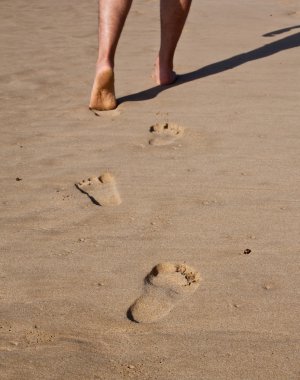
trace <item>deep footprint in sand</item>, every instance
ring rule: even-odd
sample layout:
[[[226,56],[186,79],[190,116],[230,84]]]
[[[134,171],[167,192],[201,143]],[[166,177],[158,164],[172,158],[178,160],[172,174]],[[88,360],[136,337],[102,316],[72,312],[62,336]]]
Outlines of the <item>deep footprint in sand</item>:
[[[94,203],[101,206],[105,206],[118,205],[121,203],[121,199],[119,193],[117,189],[115,180],[113,176],[109,173],[105,173],[98,177],[92,177],[87,180],[83,180],[75,185],[81,191],[89,196]]]
[[[158,123],[150,127],[150,132],[152,133],[153,137],[149,140],[149,144],[152,145],[160,146],[167,145],[171,144],[183,136],[184,132],[184,128],[173,123]]]
[[[131,306],[128,311],[128,317],[136,322],[143,323],[149,323],[158,321],[167,315],[174,307],[178,302],[191,295],[198,287],[201,279],[200,274],[186,264],[161,263],[155,266],[145,279],[145,288],[144,292]]]

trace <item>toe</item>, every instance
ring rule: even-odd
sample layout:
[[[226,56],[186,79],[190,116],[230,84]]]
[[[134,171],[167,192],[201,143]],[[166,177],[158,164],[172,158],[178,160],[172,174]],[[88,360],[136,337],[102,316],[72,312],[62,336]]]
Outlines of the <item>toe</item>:
[[[105,173],[99,177],[99,179],[103,184],[106,183],[110,183],[114,181],[114,177],[108,172]]]

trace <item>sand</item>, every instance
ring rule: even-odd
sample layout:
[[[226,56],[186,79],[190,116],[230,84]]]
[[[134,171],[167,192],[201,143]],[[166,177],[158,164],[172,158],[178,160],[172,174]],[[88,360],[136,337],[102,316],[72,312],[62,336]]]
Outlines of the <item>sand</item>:
[[[195,1],[176,54],[175,67],[180,77],[174,86],[160,87],[152,83],[151,74],[159,41],[158,1],[135,1],[119,45],[115,69],[116,93],[120,105],[113,111],[92,113],[88,108],[97,51],[97,7],[94,1],[40,1],[2,0],[0,16],[1,64],[0,68],[1,124],[0,154],[1,196],[0,317],[0,380],[155,379],[190,379],[194,380],[239,379],[300,379],[299,335],[300,317],[299,307],[300,153],[299,145],[300,63],[299,0]],[[165,262],[184,263],[198,270],[203,279],[197,291],[177,303],[165,317],[153,323],[135,323],[127,317],[128,308],[144,293],[144,278],[155,265]],[[109,172],[114,178],[121,204],[99,206],[73,185],[83,180]],[[154,137],[153,125],[179,125],[180,136],[162,136],[169,144],[149,144]]]

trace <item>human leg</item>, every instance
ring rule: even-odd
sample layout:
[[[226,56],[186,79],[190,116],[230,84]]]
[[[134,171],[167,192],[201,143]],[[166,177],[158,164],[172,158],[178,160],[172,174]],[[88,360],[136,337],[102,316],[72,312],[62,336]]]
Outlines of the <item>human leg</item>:
[[[183,29],[186,19],[188,15],[192,0],[160,0],[161,26],[161,43],[158,56],[156,60],[154,77],[157,84],[164,85],[170,84],[175,81],[176,75],[173,69],[173,61],[175,50]]]
[[[99,49],[94,82],[91,94],[90,103],[89,107],[92,109],[101,110],[108,110],[116,108],[116,101],[114,89],[114,58],[117,45],[125,22],[133,0],[99,0]]]

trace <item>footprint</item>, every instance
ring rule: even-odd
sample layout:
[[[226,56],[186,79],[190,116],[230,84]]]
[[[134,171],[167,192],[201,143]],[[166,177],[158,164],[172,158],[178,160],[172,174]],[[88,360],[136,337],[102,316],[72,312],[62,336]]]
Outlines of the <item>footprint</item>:
[[[130,307],[127,314],[130,319],[136,322],[149,323],[157,321],[166,316],[180,300],[181,300],[192,294],[198,287],[201,279],[199,273],[185,264],[162,263],[155,266],[145,279],[145,291]]]
[[[153,139],[152,137],[149,141],[150,146],[151,145],[160,146],[172,144],[175,141],[183,136],[184,132],[184,128],[173,123],[158,123],[150,127],[150,131],[153,135]]]
[[[87,180],[83,180],[75,185],[79,190],[88,195],[95,204],[102,206],[118,205],[121,203],[121,199],[117,189],[114,177],[108,172],[98,177],[92,177]]]

